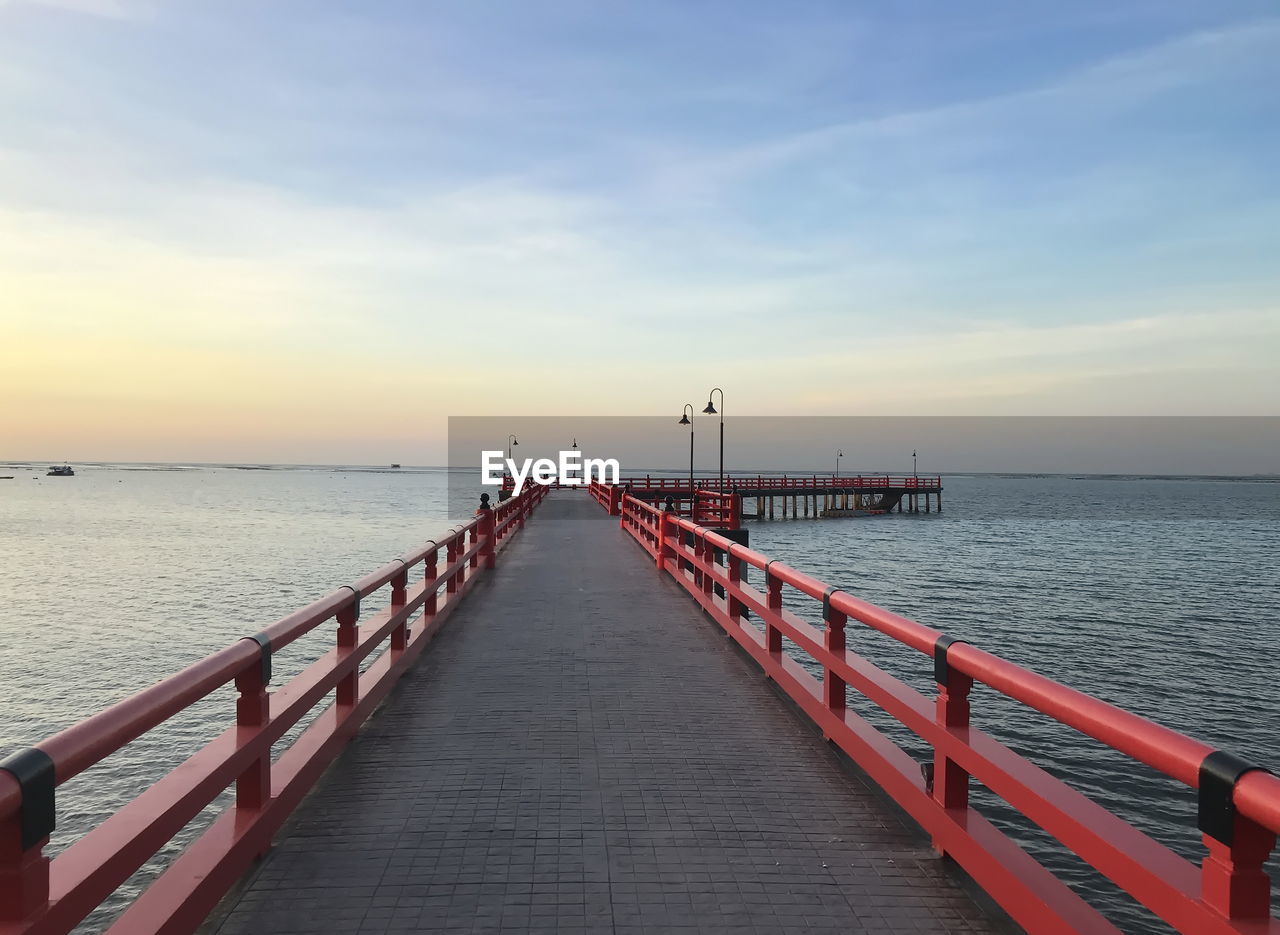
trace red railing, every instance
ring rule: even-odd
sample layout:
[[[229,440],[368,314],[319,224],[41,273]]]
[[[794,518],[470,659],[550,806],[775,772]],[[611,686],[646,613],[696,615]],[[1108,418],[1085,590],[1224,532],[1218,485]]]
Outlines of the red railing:
[[[1280,935],[1280,922],[1271,917],[1269,883],[1262,869],[1280,830],[1280,778],[1242,762],[1207,745],[859,599],[692,522],[627,495],[622,504],[622,524],[666,572],[670,573],[837,745],[890,794],[932,836],[936,849],[953,857],[1027,932],[1118,935],[1118,929],[968,804],[970,776],[1061,842],[1178,931],[1192,935]],[[1208,852],[1200,868],[970,724],[969,691],[975,680],[1199,791],[1202,838]],[[846,648],[846,623],[855,620],[931,658],[938,691],[929,698]],[[884,734],[847,707],[846,688],[858,692],[933,746],[933,762],[923,767]],[[784,607],[784,585],[822,604],[823,627],[818,629]],[[822,668],[819,680],[782,649],[784,637]],[[763,592],[742,581],[747,565],[763,572]]]
[[[0,934],[67,933],[233,783],[236,800],[134,901],[110,929],[113,933],[193,931],[232,884],[270,844],[272,835],[472,586],[481,570],[494,567],[496,555],[546,494],[546,487],[534,486],[412,552],[148,688],[4,761],[0,774]],[[50,861],[41,853],[52,831],[54,786],[63,784],[219,688],[233,682],[238,692],[235,724]],[[335,617],[337,625],[336,646],[274,692],[268,692],[272,655]],[[333,692],[337,696],[273,762],[272,746]],[[389,604],[359,625],[360,603],[390,584]],[[410,584],[410,572],[422,565],[423,578]]]
[[[714,490],[753,489],[793,490],[798,492],[833,488],[939,490],[942,485],[940,476],[889,476],[885,475],[827,476],[818,474],[801,477],[738,474],[725,476],[722,487],[718,476],[694,478],[694,489]],[[689,478],[685,477],[656,477],[645,475],[619,478],[619,485],[628,487],[632,491],[662,491],[689,490]]]
[[[593,481],[589,485],[588,490],[593,499],[607,510],[610,515],[618,515],[620,511],[621,496],[623,492],[621,487]]]
[[[701,525],[725,529],[738,529],[740,524],[741,506],[741,495],[700,489],[695,492],[693,511],[693,519]]]

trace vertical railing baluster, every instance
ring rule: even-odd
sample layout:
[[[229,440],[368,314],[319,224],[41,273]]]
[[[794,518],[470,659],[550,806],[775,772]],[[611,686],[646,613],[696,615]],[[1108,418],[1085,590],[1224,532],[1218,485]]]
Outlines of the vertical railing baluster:
[[[236,720],[238,733],[249,734],[266,725],[270,718],[270,697],[268,691],[272,670],[272,649],[270,640],[264,632],[249,638],[259,646],[260,658],[235,677],[235,686],[238,693],[236,703]],[[271,796],[271,747],[266,744],[237,778],[235,785],[235,809],[245,811],[258,811],[269,803]],[[258,856],[264,856],[270,841],[262,843]]]
[[[50,890],[50,859],[42,854],[53,828],[54,769],[49,757],[33,746],[8,758],[0,765],[6,778],[5,785],[21,790],[22,805],[0,821],[0,922],[18,922],[35,916],[48,906]],[[37,827],[30,814],[23,816],[29,805],[28,798],[37,785],[42,796],[47,791],[48,799],[44,827]]]
[[[360,610],[360,594],[352,589],[355,594],[353,602],[337,612],[337,646],[341,654],[342,650],[351,650],[355,648],[358,636],[357,623]],[[354,706],[359,699],[359,665],[353,667],[351,672],[341,678],[337,686],[337,705],[342,706]]]
[[[459,541],[460,537],[455,534],[450,539],[447,545],[446,554],[447,567],[450,569],[447,575],[446,586],[446,593],[452,595],[458,591],[459,583],[458,579],[462,569],[452,570],[460,555]]]
[[[1264,867],[1276,843],[1276,834],[1262,826],[1236,815],[1233,839],[1230,844],[1223,843],[1206,834],[1202,836],[1208,851],[1201,865],[1201,891],[1204,902],[1228,919],[1267,919],[1270,913],[1270,881]]]
[[[480,510],[476,526],[472,529],[473,541],[479,536],[480,548],[477,558],[483,558],[483,566],[487,571],[496,567],[495,517],[492,508]],[[476,567],[476,561],[473,557],[472,567]]]
[[[959,641],[942,634],[934,645],[934,673],[938,691],[935,708],[935,718],[939,726],[949,732],[967,730],[970,724],[970,710],[969,695],[974,682],[971,677],[951,667],[947,659],[950,646]],[[932,798],[945,809],[967,809],[969,798],[969,774],[957,763],[943,753],[939,746],[935,745],[932,773]],[[941,854],[946,851],[935,836],[934,846]]]
[[[715,565],[715,550],[713,546],[708,540],[704,531],[698,538],[701,545],[701,554],[699,565],[702,571],[700,586],[704,596],[709,598],[713,591],[713,585],[712,570]]]
[[[740,625],[742,617],[743,605],[734,595],[737,588],[741,586],[742,576],[742,560],[733,556],[733,545],[729,545],[726,557],[727,572],[730,585],[726,590],[729,619],[734,623]]]
[[[776,621],[781,615],[783,603],[782,598],[782,580],[771,573],[767,564],[765,570],[767,589],[767,601],[771,614],[765,618],[766,632],[766,651],[779,662],[781,661],[782,647],[782,631],[776,626]]]
[[[1224,751],[1215,751],[1206,756],[1199,767],[1198,782],[1198,825],[1208,852],[1201,863],[1201,899],[1212,909],[1230,920],[1267,919],[1270,915],[1270,880],[1263,867],[1276,843],[1276,833],[1239,814],[1234,804],[1236,785],[1245,775],[1262,767]]]
[[[408,570],[406,565],[391,581],[392,590],[391,605],[393,609],[402,608],[407,604]],[[407,621],[402,623],[393,630],[391,641],[391,651],[396,652],[402,652],[407,646],[409,630],[409,625]]]
[[[840,661],[845,660],[847,615],[831,606],[830,597],[839,589],[829,588],[823,597],[824,637],[824,647],[831,656]],[[823,686],[824,704],[830,712],[843,721],[847,702],[846,681],[831,668],[830,664],[823,663]]]
[[[434,616],[437,612],[438,606],[438,546],[432,541],[433,549],[427,554],[424,565],[424,580],[427,593],[427,597],[424,607],[424,617]]]

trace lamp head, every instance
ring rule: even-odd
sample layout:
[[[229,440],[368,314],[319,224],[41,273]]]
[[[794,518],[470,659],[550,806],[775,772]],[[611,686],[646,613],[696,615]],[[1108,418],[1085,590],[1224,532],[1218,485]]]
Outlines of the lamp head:
[[[707,405],[702,412],[705,414],[717,414],[717,411],[714,406],[712,401],[710,399]]]
[[[682,416],[678,424],[683,425],[687,425],[691,424],[687,412],[682,414]]]

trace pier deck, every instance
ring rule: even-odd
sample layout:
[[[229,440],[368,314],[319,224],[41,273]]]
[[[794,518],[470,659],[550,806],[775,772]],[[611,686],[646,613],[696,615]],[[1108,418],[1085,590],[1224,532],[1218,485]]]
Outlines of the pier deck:
[[[636,545],[588,497],[554,493],[393,694],[384,710],[355,738],[242,887],[226,899],[205,930],[218,933],[547,932],[1005,932],[978,907],[920,832],[845,768],[678,586],[636,555]]]

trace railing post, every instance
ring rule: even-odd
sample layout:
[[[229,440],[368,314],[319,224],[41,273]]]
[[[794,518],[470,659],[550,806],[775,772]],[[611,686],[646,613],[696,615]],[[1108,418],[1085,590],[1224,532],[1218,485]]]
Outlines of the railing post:
[[[709,598],[713,591],[713,582],[711,570],[715,565],[715,549],[704,534],[699,536],[698,541],[700,548],[699,566],[701,571],[700,586],[703,593]]]
[[[477,526],[473,528],[472,535],[475,542],[475,536],[479,535],[481,545],[479,557],[483,558],[483,568],[492,570],[496,564],[495,526],[494,511],[487,505],[487,499],[482,499],[481,508],[477,511],[478,521]],[[476,557],[473,557],[472,567],[476,567]]]
[[[424,608],[424,616],[432,616],[436,614],[438,609],[438,554],[435,547],[427,554],[424,565],[424,580],[427,584],[428,593]],[[430,539],[432,546],[436,546],[435,541]]]
[[[1204,902],[1228,919],[1266,919],[1270,912],[1270,880],[1263,867],[1276,843],[1276,833],[1236,815],[1233,842],[1227,845],[1206,834],[1202,837],[1208,850],[1201,867],[1201,891]]]
[[[337,634],[337,645],[340,651],[344,649],[350,650],[356,646],[358,634],[356,625],[360,611],[360,594],[352,589],[355,594],[354,601],[337,612],[338,629]],[[338,682],[336,699],[339,706],[354,706],[358,700],[359,692],[359,670],[357,666]]]
[[[824,646],[828,653],[843,660],[847,646],[846,635],[847,615],[831,607],[830,598],[838,589],[832,587],[827,590],[823,598],[823,614],[825,626],[824,637]],[[830,666],[823,664],[823,685],[824,705],[837,717],[843,720],[847,702],[846,683]]]
[[[34,916],[48,905],[50,884],[50,858],[43,856],[43,847],[49,842],[49,834],[53,829],[53,794],[54,778],[52,764],[43,752],[34,747],[8,758],[0,764],[0,773],[5,785],[17,785],[21,789],[22,801],[20,808],[8,817],[0,820],[0,922],[17,922]],[[47,787],[48,801],[45,828],[32,821],[30,797],[36,785]]]
[[[950,667],[947,659],[949,647],[959,641],[942,634],[934,645],[934,673],[938,691],[935,707],[936,722],[949,732],[967,730],[970,724],[970,712],[969,695],[974,681],[971,677]],[[969,789],[969,775],[965,770],[935,747],[934,756],[931,793],[934,800],[945,809],[964,809],[968,807]],[[940,852],[944,851],[935,837],[934,846]]]
[[[238,732],[249,733],[265,725],[269,719],[270,702],[267,690],[272,673],[272,650],[269,638],[263,632],[249,638],[259,646],[260,656],[258,662],[249,666],[234,678],[238,694],[236,702],[236,720]],[[271,791],[271,751],[267,746],[236,779],[236,808],[243,810],[259,810],[269,802]]]
[[[743,606],[733,595],[734,588],[739,585],[742,579],[741,571],[742,565],[742,560],[734,557],[732,544],[726,552],[726,561],[728,577],[730,584],[730,588],[726,589],[729,618],[736,624],[741,624]]]
[[[404,607],[407,601],[408,571],[406,567],[391,580],[392,591],[391,602],[392,607]],[[404,622],[392,632],[391,651],[402,651],[406,648],[408,640],[408,623]]]
[[[780,616],[782,609],[782,580],[773,575],[766,564],[765,573],[767,589],[767,606]],[[765,619],[766,629],[766,651],[780,661],[782,650],[782,631],[774,624],[774,620],[770,617]]]
[[[656,564],[657,570],[661,572],[666,570],[666,542],[667,530],[670,514],[666,511],[659,513],[657,525],[657,539]]]
[[[467,544],[468,548],[476,547],[479,537],[478,524],[470,527]],[[478,552],[472,552],[468,564],[471,569],[476,569],[479,564],[479,556]]]
[[[446,553],[447,567],[452,568],[461,553],[460,545],[461,535],[455,534],[450,540],[447,546]],[[449,571],[445,588],[448,594],[453,594],[457,592],[459,587],[458,579],[462,569]]]
[[[1205,757],[1199,769],[1198,785],[1199,805],[1198,825],[1208,852],[1201,864],[1201,898],[1210,907],[1229,920],[1264,919],[1270,917],[1270,881],[1263,867],[1276,843],[1276,833],[1238,814],[1234,804],[1235,786],[1243,775],[1259,767],[1228,753],[1217,751]]]

